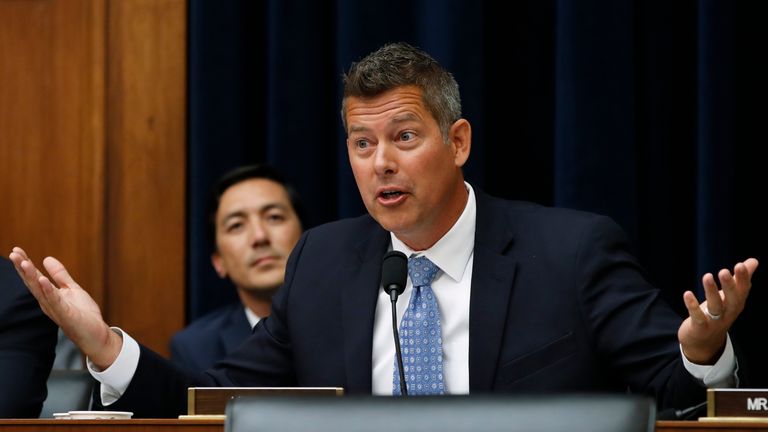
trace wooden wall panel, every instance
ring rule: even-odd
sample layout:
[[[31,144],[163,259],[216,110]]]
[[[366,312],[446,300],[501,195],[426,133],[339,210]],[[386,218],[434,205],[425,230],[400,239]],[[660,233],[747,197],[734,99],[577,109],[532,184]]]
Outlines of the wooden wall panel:
[[[146,345],[166,355],[169,337],[183,326],[184,319],[186,48],[186,1],[177,0],[0,0],[0,253],[7,255],[14,244],[24,247],[38,264],[48,254],[61,259],[76,279],[97,299],[109,324],[121,326]]]
[[[105,5],[101,0],[61,1],[50,0],[22,1],[0,0],[0,252],[6,257],[14,245],[22,246],[39,264],[44,256],[53,255],[65,262],[73,275],[99,301],[103,299],[104,263],[104,94],[105,61],[104,57]]]
[[[106,275],[109,292],[104,308],[111,324],[121,326],[140,341],[161,353],[167,354],[169,336],[184,325],[185,200],[186,32],[186,2],[182,0],[133,0],[110,2],[108,14],[109,35],[108,46],[107,217],[107,254]]]

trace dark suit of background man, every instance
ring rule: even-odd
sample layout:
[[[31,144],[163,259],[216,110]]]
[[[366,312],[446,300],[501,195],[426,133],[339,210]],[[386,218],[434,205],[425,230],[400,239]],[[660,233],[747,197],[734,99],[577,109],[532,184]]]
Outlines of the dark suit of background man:
[[[233,351],[252,334],[252,329],[260,319],[268,316],[273,295],[283,282],[287,258],[302,233],[301,206],[297,192],[272,168],[266,165],[250,165],[236,168],[224,174],[213,187],[208,212],[209,242],[212,246],[211,262],[220,278],[228,278],[235,286],[240,302],[216,310],[202,317],[174,336],[171,342],[171,358],[174,363],[194,370],[206,370]]]
[[[228,358],[204,374],[191,375],[177,369],[118,330],[109,330],[87,295],[53,257],[42,262],[60,289],[41,276],[20,247],[10,255],[45,308],[90,357],[92,372],[101,382],[101,398],[112,409],[128,409],[142,416],[170,416],[185,412],[187,386],[342,386],[350,393],[392,394],[394,387],[394,354],[388,296],[381,290],[379,277],[382,258],[390,248],[425,257],[440,267],[431,286],[438,303],[442,338],[444,384],[446,393],[616,391],[655,395],[660,407],[687,407],[705,400],[704,386],[733,382],[735,363],[726,332],[744,307],[757,261],[750,259],[718,274],[722,292],[710,273],[702,278],[707,300],[700,305],[691,291],[683,296],[690,316],[682,322],[660,298],[628,251],[622,231],[606,217],[492,198],[464,182],[462,171],[471,149],[471,124],[462,118],[458,87],[453,77],[425,53],[406,44],[390,44],[352,65],[346,77],[342,112],[351,167],[368,215],[324,225],[304,233],[290,257],[284,283],[274,300],[271,316],[258,324],[252,337]],[[412,289],[410,279],[397,307],[401,315],[409,301]],[[69,309],[91,310],[90,314],[68,314]],[[699,365],[685,366],[684,358]]]
[[[57,334],[57,326],[43,314],[34,298],[24,285],[10,262],[0,257],[0,418],[35,418],[39,416],[46,393],[46,382],[54,360]]]

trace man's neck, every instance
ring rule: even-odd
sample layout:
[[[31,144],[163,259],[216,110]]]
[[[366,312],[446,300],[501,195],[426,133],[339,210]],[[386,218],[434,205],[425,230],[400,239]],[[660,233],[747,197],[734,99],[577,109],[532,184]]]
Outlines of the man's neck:
[[[451,199],[451,203],[446,207],[449,209],[442,222],[434,227],[430,232],[413,235],[409,233],[393,233],[397,238],[414,251],[423,251],[429,249],[447,234],[448,232],[456,223],[466,207],[469,197],[469,193],[462,178],[461,185]]]
[[[261,293],[250,292],[243,289],[238,289],[238,294],[243,305],[252,311],[256,315],[261,318],[269,316],[271,305],[271,297]]]

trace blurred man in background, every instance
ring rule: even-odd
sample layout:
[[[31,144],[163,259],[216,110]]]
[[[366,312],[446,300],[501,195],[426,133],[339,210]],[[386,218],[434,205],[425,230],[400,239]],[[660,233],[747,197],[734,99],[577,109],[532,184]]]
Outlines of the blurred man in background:
[[[231,281],[235,286],[240,302],[216,310],[198,319],[173,337],[171,344],[171,357],[174,362],[185,367],[198,370],[208,369],[235,349],[251,334],[252,329],[260,319],[269,315],[272,297],[283,282],[287,258],[302,233],[301,206],[298,194],[292,186],[284,181],[277,171],[265,164],[237,167],[223,175],[214,185],[208,208],[209,242],[212,246],[211,261],[218,275]]]

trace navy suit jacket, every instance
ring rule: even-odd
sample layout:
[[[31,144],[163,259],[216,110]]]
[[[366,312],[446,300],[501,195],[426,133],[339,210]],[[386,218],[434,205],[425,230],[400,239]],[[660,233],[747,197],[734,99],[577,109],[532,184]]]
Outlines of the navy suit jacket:
[[[469,369],[470,393],[506,392],[529,393],[554,392],[635,392],[653,395],[661,408],[692,406],[705,400],[705,390],[684,370],[676,334],[681,321],[650,284],[630,252],[622,230],[608,218],[592,214],[495,199],[476,190],[477,214],[470,308]],[[274,298],[270,317],[258,323],[251,338],[216,368],[195,376],[170,368],[168,363],[144,347],[133,381],[113,409],[128,409],[142,416],[167,416],[183,413],[186,407],[185,390],[187,386],[341,386],[350,394],[371,393],[373,327],[382,258],[390,245],[390,235],[368,215],[321,226],[306,232],[293,251],[287,267],[285,283]]]
[[[216,362],[222,359],[232,352],[252,334],[252,329],[245,313],[243,305],[239,302],[218,309],[196,320],[173,337],[171,341],[171,360],[178,365],[187,368],[200,371],[213,367]]]
[[[47,394],[46,383],[55,355],[55,348],[57,340],[57,327],[41,310],[37,302],[22,282],[9,260],[0,257],[0,418],[38,417]]]

